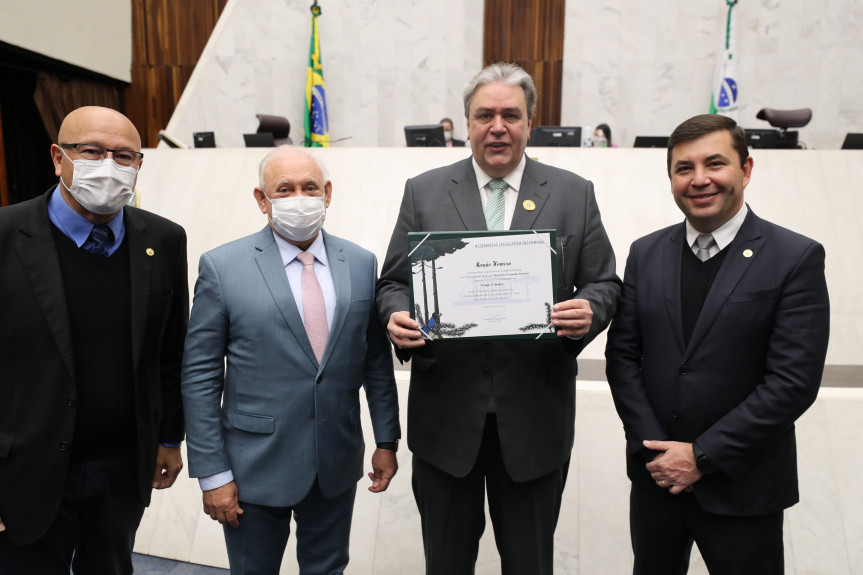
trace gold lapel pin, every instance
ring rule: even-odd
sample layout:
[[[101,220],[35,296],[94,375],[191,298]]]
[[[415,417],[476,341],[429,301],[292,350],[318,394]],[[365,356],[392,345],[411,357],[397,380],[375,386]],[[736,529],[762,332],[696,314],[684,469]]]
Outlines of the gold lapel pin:
[[[536,207],[535,203],[531,200],[524,200],[522,205],[525,210],[529,211],[533,211]]]
[[[146,250],[146,254],[149,256],[153,256],[155,252],[154,251],[152,248],[147,248]]]
[[[742,255],[747,258],[749,258],[753,256],[753,252],[751,249],[748,249],[744,250]]]

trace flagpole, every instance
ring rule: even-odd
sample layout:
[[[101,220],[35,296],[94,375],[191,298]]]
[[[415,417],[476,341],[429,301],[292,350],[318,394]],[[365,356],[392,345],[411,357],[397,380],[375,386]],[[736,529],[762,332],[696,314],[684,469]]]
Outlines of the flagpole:
[[[710,104],[710,113],[725,115],[737,119],[739,105],[738,100],[737,63],[735,56],[736,47],[734,39],[735,35],[735,28],[733,22],[733,10],[740,0],[725,0],[726,6],[728,7],[726,21],[724,40],[718,53]]]
[[[310,6],[311,16],[311,36],[305,95],[305,116],[304,121],[305,133],[304,146],[309,147],[329,147],[329,132],[321,54],[318,21],[322,12],[317,0]]]

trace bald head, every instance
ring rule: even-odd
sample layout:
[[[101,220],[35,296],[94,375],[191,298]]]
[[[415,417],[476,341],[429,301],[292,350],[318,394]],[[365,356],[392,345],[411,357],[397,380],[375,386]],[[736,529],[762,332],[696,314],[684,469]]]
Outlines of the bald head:
[[[140,152],[141,142],[137,129],[127,117],[113,109],[95,106],[85,106],[70,112],[64,119],[59,130],[58,143],[85,143],[96,144],[109,149],[128,149]]]
[[[273,149],[264,156],[259,165],[259,187],[265,190],[267,172],[271,164],[276,163],[296,161],[305,161],[310,159],[316,163],[320,171],[321,178],[325,184],[329,179],[329,175],[326,166],[316,157],[311,154],[303,148],[297,147],[290,145],[283,145]]]

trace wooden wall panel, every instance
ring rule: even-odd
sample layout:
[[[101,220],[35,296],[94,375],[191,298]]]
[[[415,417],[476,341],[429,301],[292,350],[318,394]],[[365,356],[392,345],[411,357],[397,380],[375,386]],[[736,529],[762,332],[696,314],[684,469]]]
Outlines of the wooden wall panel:
[[[560,125],[563,60],[563,44],[565,0],[485,0],[483,56],[484,66],[501,61],[516,63],[527,71],[534,79],[539,95],[536,113],[532,125]]]
[[[140,131],[143,147],[155,147],[158,143],[157,132],[166,126],[225,5],[228,0],[132,0],[133,51],[132,66],[132,84],[123,92],[123,110]],[[189,141],[192,135],[177,135],[182,140]]]

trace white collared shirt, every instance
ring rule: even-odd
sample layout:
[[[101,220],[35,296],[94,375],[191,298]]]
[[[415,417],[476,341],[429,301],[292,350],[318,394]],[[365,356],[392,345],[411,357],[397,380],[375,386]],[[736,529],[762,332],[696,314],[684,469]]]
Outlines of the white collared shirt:
[[[740,229],[748,212],[748,206],[744,203],[741,208],[731,219],[711,233],[715,242],[709,249],[709,256],[711,258],[723,249],[732,243]],[[692,226],[690,222],[687,220],[685,221],[687,243],[697,256],[698,247],[695,243],[697,238],[701,233]]]
[[[521,160],[514,170],[508,174],[503,178],[507,183],[509,187],[504,191],[505,207],[504,224],[503,230],[509,230],[518,200],[518,194],[521,184],[526,163],[526,157],[523,153]],[[488,199],[488,184],[493,178],[484,172],[473,157],[472,161],[477,180],[477,185],[481,198],[482,206],[484,212]]]

